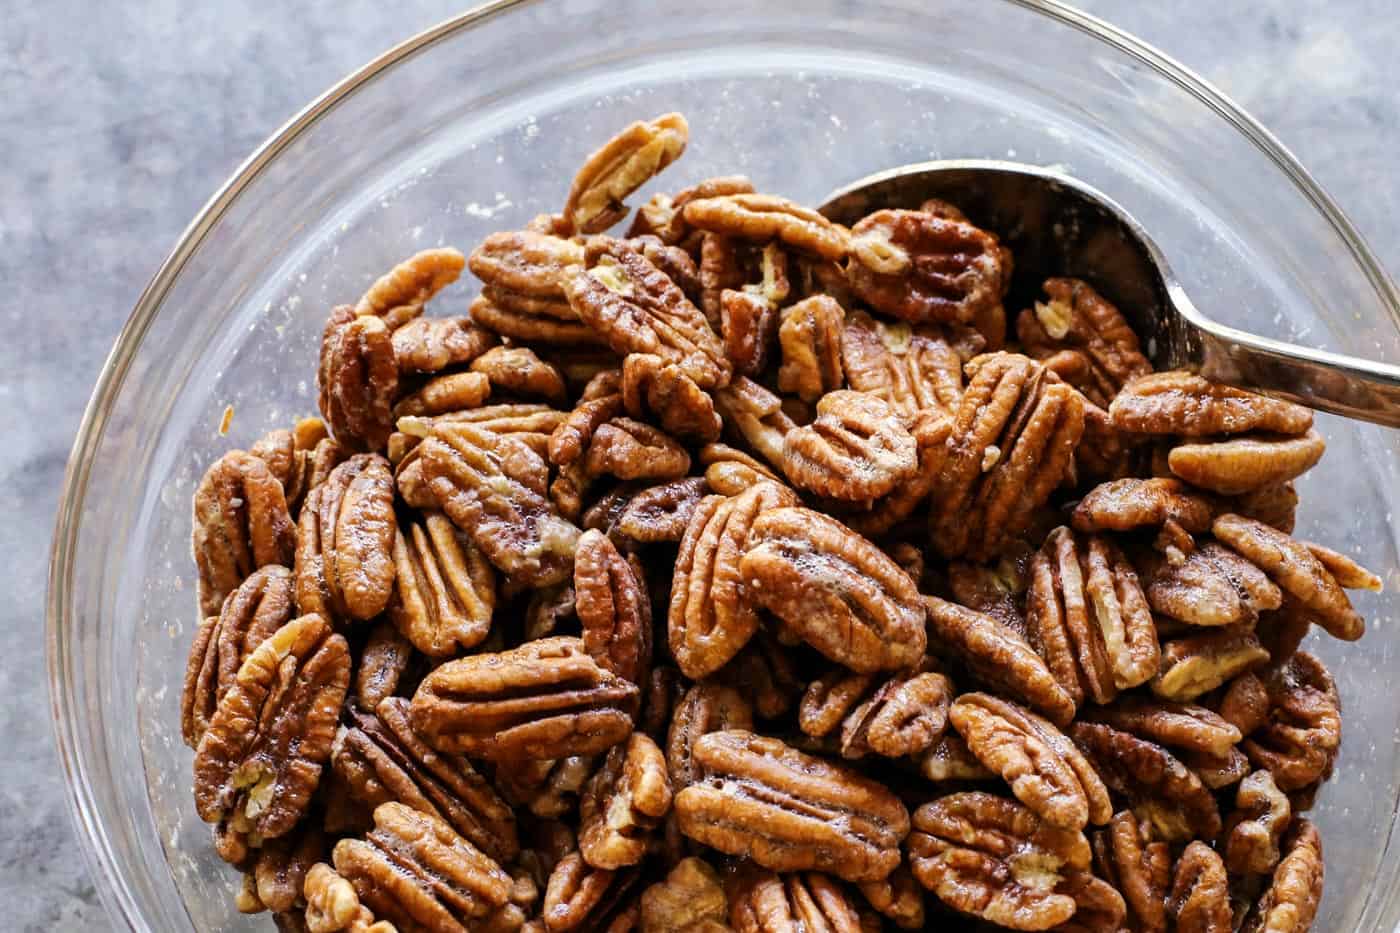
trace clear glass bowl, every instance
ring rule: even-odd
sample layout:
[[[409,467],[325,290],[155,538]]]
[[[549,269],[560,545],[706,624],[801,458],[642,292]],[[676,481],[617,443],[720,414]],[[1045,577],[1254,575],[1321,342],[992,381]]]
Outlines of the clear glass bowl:
[[[445,242],[466,250],[485,235],[560,206],[573,170],[588,151],[629,120],[679,108],[690,118],[692,146],[660,182],[669,188],[716,173],[747,172],[761,188],[813,203],[834,187],[873,170],[927,158],[1004,157],[1065,167],[1128,207],[1163,246],[1197,306],[1228,324],[1360,355],[1400,360],[1400,302],[1394,288],[1338,209],[1267,132],[1200,79],[1133,38],[1055,3],[816,0],[778,4],[566,0],[490,4],[401,45],[325,94],[261,148],[200,213],[143,296],[101,376],[74,448],[54,544],[47,635],[54,722],[85,855],[111,913],[136,929],[250,929],[268,924],[233,911],[234,878],[218,861],[190,800],[191,754],[179,739],[178,704],[186,652],[197,618],[189,543],[191,494],[205,466],[222,452],[315,410],[314,364],[322,322],[332,304],[354,299],[375,276],[414,250]],[[1399,860],[1392,853],[1399,772],[1396,704],[1389,677],[1400,642],[1389,626],[1390,596],[1357,599],[1373,628],[1360,647],[1318,642],[1338,679],[1346,710],[1345,742],[1335,776],[1316,811],[1327,846],[1327,889],[1318,930],[1393,929],[1400,914]],[[1395,515],[1400,494],[1400,434],[1324,418],[1330,453],[1304,481],[1301,533],[1363,557],[1394,590],[1400,581]],[[472,286],[468,276],[435,303],[438,309],[464,310]],[[227,438],[217,432],[226,404],[236,410]]]

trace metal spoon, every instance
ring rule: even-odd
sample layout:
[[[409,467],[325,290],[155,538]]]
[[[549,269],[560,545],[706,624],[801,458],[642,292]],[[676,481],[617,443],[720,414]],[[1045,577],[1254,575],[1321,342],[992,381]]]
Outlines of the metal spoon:
[[[1196,370],[1210,380],[1283,398],[1320,410],[1400,428],[1400,367],[1287,344],[1224,326],[1204,316],[1188,298],[1158,246],[1127,211],[1093,187],[1062,173],[1028,164],[994,160],[946,160],[907,165],[862,178],[828,196],[820,211],[831,219],[848,225],[880,208],[916,208],[927,198],[942,198],[960,207],[974,223],[997,234],[1016,256],[1012,299],[1033,300],[1043,279],[1056,275],[1082,277],[1120,308],[1141,338],[1144,351],[1158,369],[1177,368]]]

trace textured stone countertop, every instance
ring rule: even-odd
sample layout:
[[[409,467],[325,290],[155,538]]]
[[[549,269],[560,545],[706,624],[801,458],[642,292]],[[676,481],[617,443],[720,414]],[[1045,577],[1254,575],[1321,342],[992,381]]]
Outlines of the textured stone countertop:
[[[6,930],[97,930],[111,928],[77,849],[49,727],[43,645],[43,611],[48,544],[65,461],[85,402],[109,348],[146,281],[201,204],[257,144],[313,96],[387,46],[453,13],[464,4],[434,0],[390,4],[357,0],[269,4],[245,0],[208,3],[144,0],[115,4],[51,0],[9,6],[0,30],[0,302],[8,338],[0,342],[0,548],[10,565],[0,619],[0,897]],[[1394,154],[1400,150],[1400,107],[1393,90],[1400,82],[1400,21],[1388,0],[1182,0],[1169,4],[1092,0],[1081,5],[1155,44],[1207,77],[1269,126],[1341,203],[1391,270],[1400,270],[1400,191]]]

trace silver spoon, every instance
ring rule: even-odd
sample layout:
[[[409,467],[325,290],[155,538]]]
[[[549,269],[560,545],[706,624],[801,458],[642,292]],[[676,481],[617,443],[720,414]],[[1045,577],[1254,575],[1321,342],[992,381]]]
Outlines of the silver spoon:
[[[849,225],[875,209],[900,207],[915,208],[928,198],[941,198],[961,208],[973,222],[997,234],[1015,255],[1015,274],[1026,295],[1039,294],[1039,282],[1055,274],[1085,279],[1120,308],[1141,338],[1144,351],[1158,369],[1177,368],[1197,371],[1210,380],[1287,399],[1315,409],[1400,428],[1400,367],[1302,347],[1253,335],[1212,321],[1193,306],[1160,249],[1127,211],[1093,187],[1059,172],[1027,164],[994,160],[946,160],[907,165],[867,176],[832,193],[819,209],[828,218]]]

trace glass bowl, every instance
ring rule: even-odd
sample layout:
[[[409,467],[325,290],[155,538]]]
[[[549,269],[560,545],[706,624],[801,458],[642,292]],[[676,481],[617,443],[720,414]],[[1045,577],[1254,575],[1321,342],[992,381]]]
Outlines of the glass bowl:
[[[1266,131],[1202,80],[1135,39],[1058,3],[1004,0],[972,4],[921,0],[805,0],[783,4],[661,2],[566,1],[490,3],[404,43],[330,90],[257,151],[194,220],[139,302],[99,380],[73,450],[53,548],[47,637],[54,723],[85,856],[112,916],[138,929],[266,929],[268,920],[241,918],[232,907],[236,879],[218,860],[191,803],[191,752],[180,742],[178,708],[186,651],[197,620],[189,543],[191,494],[205,466],[221,453],[315,410],[314,363],[324,316],[405,255],[438,243],[468,250],[486,234],[559,207],[581,158],[624,123],[678,108],[690,119],[692,145],[659,182],[668,189],[716,173],[747,172],[760,188],[814,203],[839,184],[887,166],[930,158],[999,157],[1059,166],[1094,184],[1139,217],[1166,251],[1197,306],[1227,324],[1353,354],[1400,360],[1400,301],[1393,286],[1335,205]],[[1345,741],[1335,775],[1315,812],[1327,846],[1327,892],[1317,930],[1393,929],[1400,914],[1399,860],[1392,853],[1399,774],[1396,703],[1388,681],[1400,640],[1388,627],[1389,596],[1357,598],[1373,629],[1359,648],[1313,637],[1337,677],[1346,711]],[[1397,588],[1400,434],[1323,417],[1330,453],[1303,482],[1300,533],[1361,557]],[[436,301],[436,310],[464,311],[472,287],[469,275]],[[228,437],[217,430],[226,405],[235,409]]]

